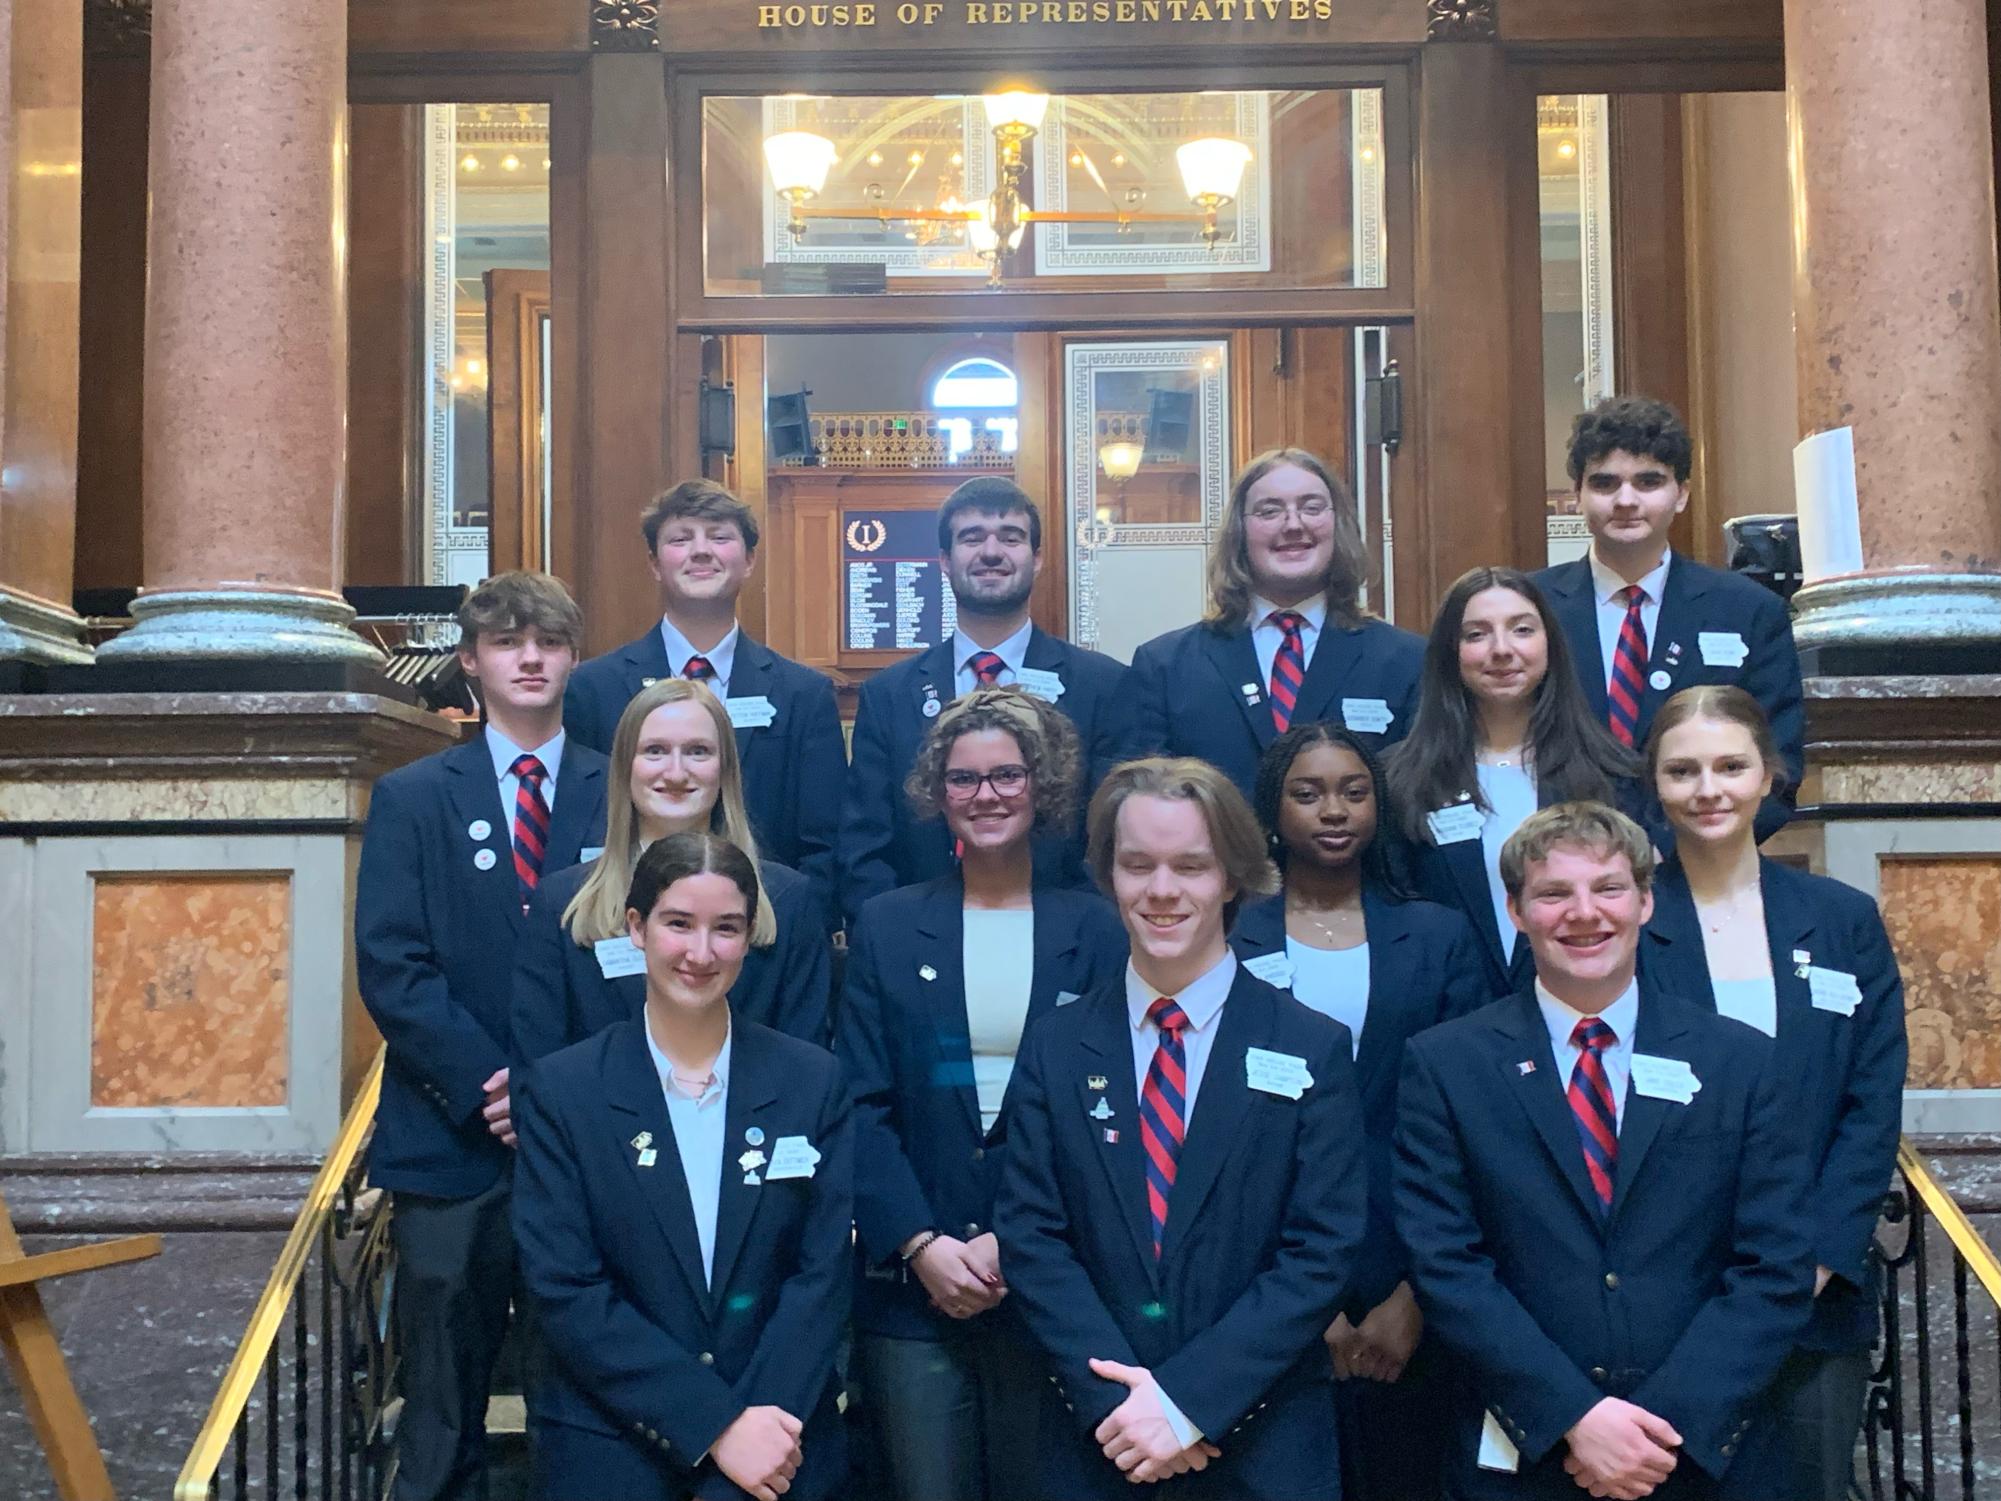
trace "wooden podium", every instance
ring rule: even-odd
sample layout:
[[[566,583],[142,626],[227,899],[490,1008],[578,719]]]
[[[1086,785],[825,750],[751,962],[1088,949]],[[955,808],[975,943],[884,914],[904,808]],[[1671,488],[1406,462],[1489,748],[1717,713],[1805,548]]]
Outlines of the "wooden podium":
[[[94,1432],[73,1384],[42,1303],[38,1285],[43,1280],[154,1257],[162,1249],[159,1235],[149,1234],[93,1243],[30,1256],[24,1254],[4,1198],[0,1195],[0,1342],[64,1501],[112,1501],[114,1493]]]

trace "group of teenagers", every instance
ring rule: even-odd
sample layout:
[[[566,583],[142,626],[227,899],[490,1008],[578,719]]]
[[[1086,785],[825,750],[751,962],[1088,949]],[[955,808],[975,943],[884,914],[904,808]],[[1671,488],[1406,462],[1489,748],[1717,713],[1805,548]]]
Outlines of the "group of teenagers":
[[[1261,454],[1236,478],[1209,566],[1210,613],[1116,663],[1029,623],[1042,520],[1023,491],[993,475],[959,486],[938,515],[955,634],[864,683],[848,752],[828,680],[742,634],[734,607],[759,541],[754,513],[707,480],[669,490],[642,517],[664,618],[636,642],[581,664],[578,606],[548,575],[501,574],[464,601],[460,655],[485,711],[478,736],[378,781],[362,848],[355,930],[360,991],[388,1046],[369,1175],[391,1194],[402,1393],[395,1495],[402,1501],[485,1496],[486,1396],[511,1318],[524,1356],[534,1495],[549,1501],[1109,1499],[1145,1483],[1188,1498],[1708,1498],[1833,1501],[1846,1496],[1877,1324],[1870,1240],[1895,1161],[1906,1053],[1901,979],[1874,903],[1849,887],[1760,856],[1802,771],[1802,687],[1783,600],[1671,550],[1668,529],[1687,501],[1691,439],[1670,408],[1621,397],[1578,419],[1569,458],[1591,551],[1542,573],[1476,568],[1448,589],[1426,640],[1364,614],[1365,555],[1351,500],[1323,462],[1298,448]]]

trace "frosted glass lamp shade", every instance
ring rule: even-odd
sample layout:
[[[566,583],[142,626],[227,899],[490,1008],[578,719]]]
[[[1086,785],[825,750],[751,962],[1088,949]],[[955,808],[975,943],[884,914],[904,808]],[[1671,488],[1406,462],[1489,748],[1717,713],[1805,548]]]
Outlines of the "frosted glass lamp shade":
[[[1176,159],[1186,191],[1191,201],[1199,205],[1219,204],[1233,201],[1238,193],[1244,171],[1252,157],[1251,148],[1243,142],[1229,138],[1207,137],[1187,142],[1176,149]]]
[[[788,131],[770,135],[763,143],[764,154],[776,189],[781,195],[807,197],[815,196],[823,189],[829,172],[837,157],[835,145],[825,137],[806,131]]]
[[[1050,101],[1050,95],[1020,90],[1011,90],[982,96],[990,128],[997,129],[1012,128],[1034,132],[1040,128]]]
[[[1098,457],[1107,477],[1115,481],[1128,481],[1136,475],[1143,456],[1143,446],[1136,442],[1121,440],[1107,443],[1100,447]]]

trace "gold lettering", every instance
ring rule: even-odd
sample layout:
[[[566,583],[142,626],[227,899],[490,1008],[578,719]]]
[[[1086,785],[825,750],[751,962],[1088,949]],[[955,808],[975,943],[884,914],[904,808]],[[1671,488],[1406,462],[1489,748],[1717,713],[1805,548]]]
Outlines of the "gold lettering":
[[[1261,0],[1268,20],[1277,21],[1279,12],[1279,0]]]
[[[928,26],[935,23],[942,13],[943,7],[942,3],[926,3],[923,7],[923,24]]]
[[[1235,11],[1236,0],[1215,0],[1217,13],[1220,18],[1225,21],[1231,21],[1235,19],[1234,9]]]
[[[1330,0],[1313,0],[1314,19],[1322,21],[1331,20],[1332,9]]]
[[[990,7],[990,13],[993,24],[1002,25],[1010,23],[1013,19],[1013,9],[1012,0],[994,0]]]
[[[987,17],[988,5],[977,0],[969,0],[966,9],[966,19],[968,25],[982,25],[987,24]]]
[[[1197,21],[1209,22],[1215,19],[1207,0],[1195,0],[1192,18]]]
[[[799,27],[806,24],[806,8],[798,3],[785,6],[783,14],[783,19],[785,27]]]
[[[855,24],[859,26],[866,26],[873,27],[876,23],[876,7],[874,3],[864,3],[856,6],[854,10]]]
[[[1064,8],[1062,0],[1043,0],[1041,7],[1041,17],[1045,22],[1060,23],[1064,21]]]
[[[817,28],[827,26],[830,7],[823,4],[815,4],[810,7],[811,25]]]
[[[1089,13],[1091,8],[1087,0],[1069,0],[1067,11],[1067,20],[1073,24],[1081,24],[1090,19]]]
[[[1186,20],[1187,0],[1167,0],[1167,9],[1170,19],[1177,23]]]
[[[1289,0],[1289,19],[1294,22],[1303,22],[1310,19],[1311,0]]]
[[[918,6],[907,2],[897,6],[895,14],[899,24],[907,26],[916,24],[918,16]]]
[[[1141,11],[1142,19],[1152,22],[1158,22],[1162,17],[1162,7],[1161,0],[1141,0]]]
[[[1092,0],[1091,10],[1093,22],[1105,23],[1110,21],[1112,8],[1108,0]]]
[[[777,28],[780,24],[779,11],[778,5],[761,5],[758,10],[758,28],[763,29]]]
[[[852,21],[852,14],[849,6],[837,4],[832,7],[832,24],[838,27],[845,27],[850,25]]]

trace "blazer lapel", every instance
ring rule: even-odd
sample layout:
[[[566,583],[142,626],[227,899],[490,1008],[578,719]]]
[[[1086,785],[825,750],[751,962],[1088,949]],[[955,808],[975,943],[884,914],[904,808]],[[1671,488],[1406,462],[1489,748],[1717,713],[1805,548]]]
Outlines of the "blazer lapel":
[[[1642,968],[1656,989],[1714,1009],[1715,1000],[1695,906],[1677,865],[1670,863],[1658,873],[1653,886],[1654,910],[1642,936]]]
[[[941,708],[957,696],[952,640],[948,638],[919,655],[915,660],[916,674],[913,682],[911,706],[918,717],[918,730],[920,737],[936,716],[936,710],[926,714],[926,704],[937,701]]]
[[[1037,885],[1033,895],[1033,966],[1028,1010],[1024,1019],[1023,1032],[1056,1006],[1059,976],[1076,972],[1071,962],[1079,946],[1080,938],[1076,919],[1080,909],[1053,901],[1047,888]]]
[[[544,869],[551,871],[576,862],[594,823],[602,823],[604,769],[602,764],[585,764],[577,745],[566,738],[557,784],[555,803],[551,813],[549,849]]]
[[[1488,882],[1482,840],[1474,838],[1436,846],[1437,853],[1443,861],[1462,904],[1482,938],[1498,973],[1506,975],[1511,973],[1514,931],[1504,935],[1498,930],[1491,889]]]
[[[1358,1092],[1362,1100],[1372,1099],[1378,1076],[1395,1051],[1389,1040],[1422,1029],[1398,1026],[1396,1015],[1414,1002],[1433,999],[1416,991],[1410,983],[1411,970],[1423,957],[1412,937],[1401,905],[1386,900],[1366,884],[1362,894],[1366,938],[1369,948],[1369,996],[1355,1058]]]
[[[1554,611],[1578,661],[1580,678],[1595,717],[1602,723],[1609,717],[1609,704],[1597,618],[1597,602],[1588,556],[1560,566],[1549,577],[1549,589]]]
[[[1542,1014],[1532,992],[1517,994],[1514,1008],[1499,1025],[1503,1033],[1517,1045],[1505,1050],[1499,1062],[1560,1174],[1594,1224],[1601,1220],[1601,1207],[1585,1168],[1582,1146],[1566,1094],[1567,1082],[1556,1062]]]
[[[605,1099],[620,1137],[619,1152],[633,1178],[635,1191],[652,1211],[693,1294],[705,1307],[710,1303],[694,1215],[658,1074],[644,1035],[644,1015],[618,1024],[607,1036],[605,1057]],[[651,1150],[650,1166],[640,1165],[641,1154]],[[643,1138],[645,1147],[633,1144]]]
[[[1185,1124],[1185,1139],[1179,1156],[1163,1238],[1162,1261],[1171,1256],[1199,1211],[1236,1146],[1244,1138],[1243,1124],[1252,1102],[1244,1064],[1248,1048],[1268,1042],[1272,1025],[1270,1000],[1244,983],[1249,977],[1242,970],[1214,1024],[1217,1028],[1195,1103]]]
[[[739,1166],[738,1154],[747,1148],[746,1134],[753,1126],[762,1129],[767,1159],[782,1132],[773,1107],[779,1100],[782,1081],[769,1063],[762,1036],[748,1028],[736,1028],[733,1034],[731,1068],[725,1103],[726,1117],[717,1222],[710,1283],[712,1312],[727,1286],[765,1186],[745,1181],[751,1175]],[[755,1175],[762,1181],[766,1172],[760,1168]]]
[[[1814,963],[1816,921],[1810,901],[1794,884],[1792,871],[1774,861],[1760,858],[1761,888],[1781,1034],[1791,1018],[1796,1018],[1811,1010],[1810,984],[1800,973],[1801,967]]]
[[[731,667],[729,698],[762,697],[770,702],[770,680],[773,664],[773,654],[765,647],[740,630]],[[748,755],[757,728],[749,725],[737,725],[734,732],[740,759]]]
[[[1284,953],[1287,941],[1284,913],[1284,895],[1281,893],[1252,902],[1239,910],[1232,931],[1232,947],[1241,961],[1273,953]]]
[[[672,675],[661,630],[657,623],[654,628],[625,646],[621,654],[621,665],[628,702],[651,683]]]
[[[1158,1286],[1158,1271],[1145,1195],[1145,1168],[1141,1145],[1136,1082],[1123,979],[1084,1001],[1094,1009],[1081,1035],[1084,1074],[1071,1082],[1076,1106],[1087,1119],[1089,1138],[1094,1142],[1112,1192],[1151,1283]],[[1051,1080],[1050,1095],[1053,1110],[1064,1110],[1062,1082]],[[1104,1088],[1093,1087],[1096,1080],[1103,1080]],[[1109,1115],[1102,1114],[1100,1106],[1109,1107]]]
[[[509,922],[518,924],[522,917],[519,887],[512,856],[512,811],[504,807],[484,733],[446,752],[445,763],[451,774],[449,793],[459,826],[451,831],[454,856],[464,860],[463,879],[474,884],[484,897],[508,914]],[[493,850],[495,862],[484,870],[475,861],[481,849]],[[478,823],[488,824],[491,833],[484,839],[475,839],[470,831]]]
[[[1292,716],[1292,722],[1301,723],[1325,719],[1344,721],[1346,717],[1337,712],[1342,687],[1353,685],[1362,662],[1362,631],[1341,626],[1330,614],[1319,634]]]
[[[1660,705],[1683,685],[1678,681],[1687,667],[1701,663],[1697,628],[1703,617],[1700,601],[1707,591],[1707,582],[1678,554],[1670,560],[1649,654],[1648,684],[1641,701],[1638,725],[1642,739]],[[1662,671],[1668,674],[1666,686],[1654,687],[1654,673]]]
[[[1689,1107],[1642,1093],[1629,1082],[1624,1114],[1619,1131],[1618,1155],[1613,1202],[1606,1222],[1609,1227],[1617,1217],[1642,1169],[1647,1155],[1672,1111],[1685,1110]],[[1633,1041],[1633,1053],[1677,1057],[1674,1044],[1684,1029],[1660,1015],[1660,1008],[1649,1004],[1648,986],[1642,985],[1639,1016]]]
[[[1250,630],[1243,626],[1234,626],[1221,632],[1203,626],[1198,633],[1201,647],[1223,683],[1227,697],[1234,701],[1261,749],[1268,746],[1276,737],[1276,730]]]
[[[944,1078],[959,1101],[975,1138],[980,1135],[980,1117],[970,1041],[970,1017],[966,1002],[964,963],[964,891],[962,878],[955,872],[930,882],[915,925],[915,941],[912,947],[915,980],[930,1015]],[[901,977],[897,983],[910,983],[909,977]]]

